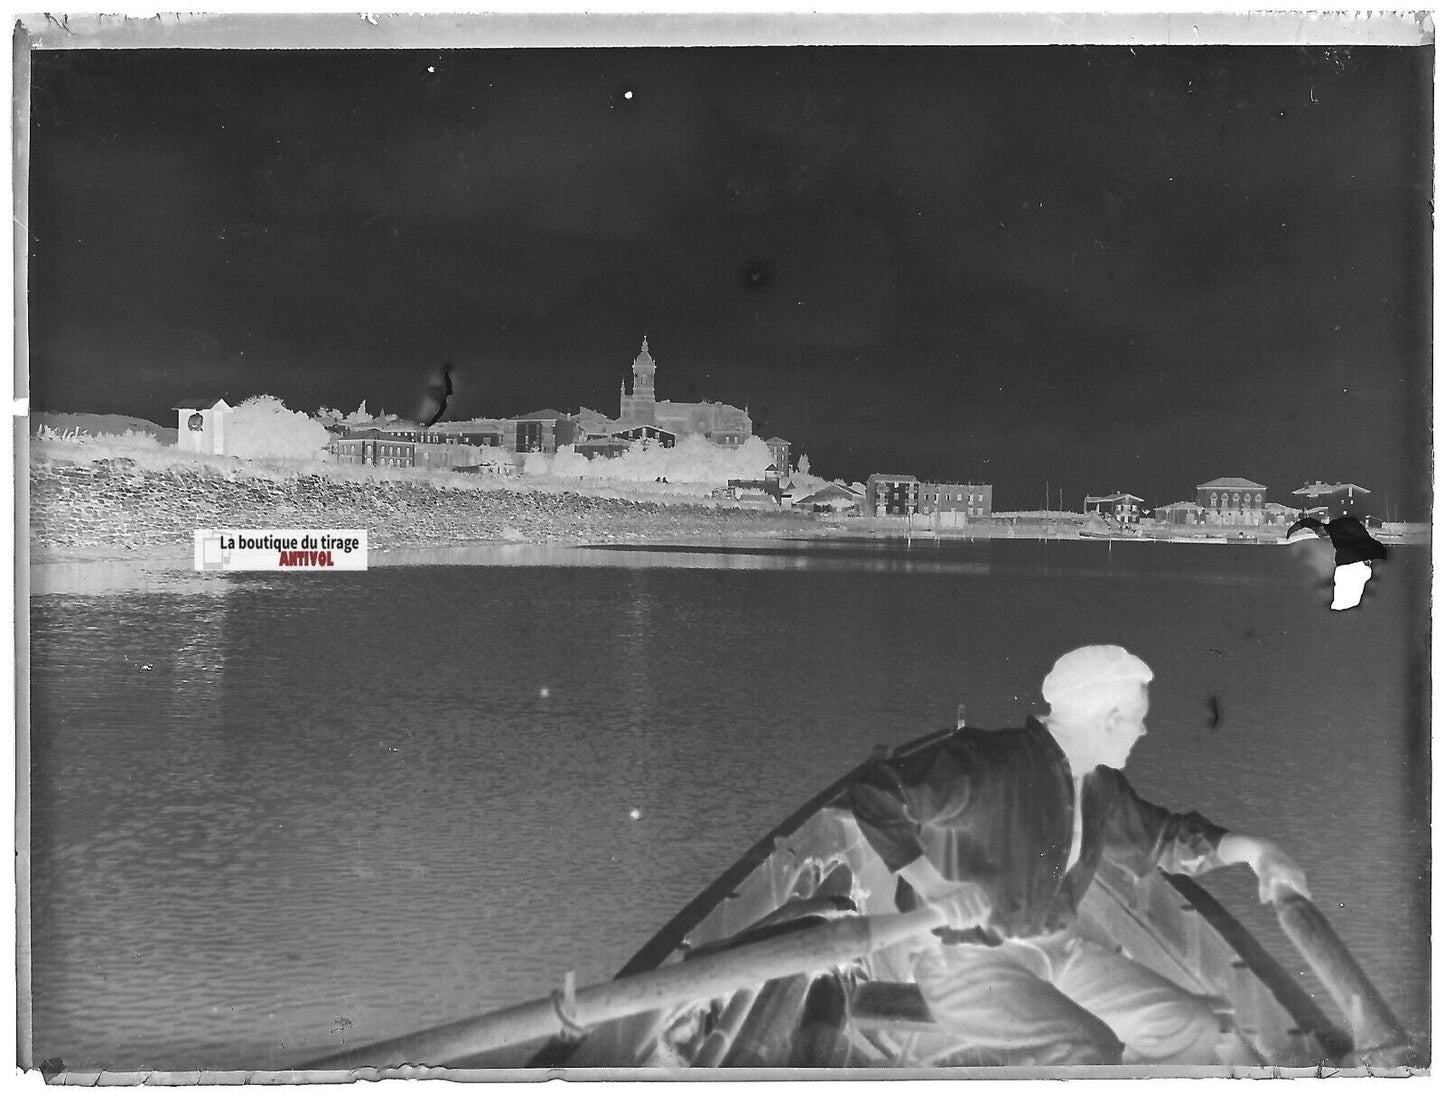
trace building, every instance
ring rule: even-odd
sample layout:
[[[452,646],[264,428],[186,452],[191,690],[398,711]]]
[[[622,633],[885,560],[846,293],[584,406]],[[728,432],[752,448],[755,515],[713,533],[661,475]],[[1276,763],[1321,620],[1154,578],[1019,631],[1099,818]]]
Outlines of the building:
[[[383,428],[402,439],[419,441],[431,435],[439,435],[447,442],[480,447],[501,447],[512,453],[555,452],[559,446],[576,443],[584,434],[578,423],[572,416],[552,408],[513,417],[498,419],[474,419],[462,422],[438,423],[426,430],[414,423],[395,421]]]
[[[1259,526],[1264,520],[1267,486],[1245,479],[1224,477],[1197,485],[1195,502],[1203,511],[1204,523],[1215,525],[1246,525]]]
[[[474,466],[482,462],[483,454],[480,446],[460,444],[454,441],[449,443],[421,442],[413,445],[413,454],[414,466],[437,469],[454,469]]]
[[[613,427],[613,423],[611,419],[599,412],[583,406],[574,414],[570,415],[571,420],[576,423],[580,439],[602,438],[609,435]]]
[[[421,428],[419,423],[403,419],[394,418],[370,427],[376,429],[394,440],[415,443]]]
[[[1203,509],[1194,502],[1186,501],[1179,501],[1156,507],[1153,511],[1154,519],[1172,525],[1188,526],[1203,523]]]
[[[476,419],[464,422],[438,423],[432,427],[432,431],[448,436],[455,437],[458,444],[480,447],[507,447],[506,442],[510,432],[506,424],[497,419]]]
[[[656,399],[655,379],[657,366],[649,351],[648,340],[644,335],[640,352],[632,364],[633,388],[629,395],[624,381],[620,392],[619,417],[614,426],[625,429],[638,425],[657,426],[677,436],[699,433],[718,445],[739,446],[753,435],[752,421],[747,411],[725,404],[706,401],[691,403]]]
[[[794,508],[820,513],[860,512],[865,500],[865,493],[843,483],[831,482],[811,494],[795,499]]]
[[[971,483],[920,483],[918,493],[918,511],[924,515],[955,513],[970,518],[990,515],[992,511],[992,484]]]
[[[1265,506],[1264,523],[1272,525],[1281,525],[1289,526],[1302,515],[1299,509],[1281,503],[1267,502]]]
[[[625,453],[631,445],[629,441],[608,436],[584,439],[575,443],[574,449],[577,454],[590,458],[614,458]]]
[[[377,428],[368,428],[351,432],[347,437],[334,439],[325,447],[338,463],[374,466],[411,467],[416,465],[415,451],[418,446],[414,440],[404,440],[401,435],[389,433]]]
[[[1304,513],[1327,521],[1346,516],[1351,516],[1362,521],[1375,516],[1369,498],[1372,492],[1353,483],[1334,483],[1312,482],[1292,492],[1292,496],[1300,499],[1299,507]]]
[[[227,428],[232,408],[224,399],[215,397],[193,398],[184,399],[174,407],[178,417],[177,447],[183,451],[218,455],[227,453]]]
[[[1086,496],[1084,500],[1086,514],[1095,513],[1118,520],[1122,523],[1138,523],[1143,511],[1143,498],[1127,493],[1116,492],[1106,496]]]
[[[790,457],[790,441],[775,436],[765,441],[770,453],[770,458],[773,465],[779,468],[782,476],[787,477],[791,466]]]
[[[655,425],[640,424],[616,430],[611,434],[611,438],[627,443],[638,441],[646,441],[658,444],[664,448],[671,448],[676,445],[677,437],[675,433]]]
[[[919,498],[920,484],[916,477],[909,475],[872,474],[867,480],[864,513],[870,516],[890,516],[911,515],[919,512]]]
[[[503,420],[503,424],[510,428],[515,439],[511,450],[520,453],[540,452],[555,453],[559,446],[573,444],[584,437],[583,431],[573,417],[555,409],[550,408]]]
[[[771,464],[764,470],[764,478],[760,480],[728,480],[726,495],[737,500],[751,501],[764,500],[771,500],[781,506],[783,502],[783,491],[781,487],[779,469]]]

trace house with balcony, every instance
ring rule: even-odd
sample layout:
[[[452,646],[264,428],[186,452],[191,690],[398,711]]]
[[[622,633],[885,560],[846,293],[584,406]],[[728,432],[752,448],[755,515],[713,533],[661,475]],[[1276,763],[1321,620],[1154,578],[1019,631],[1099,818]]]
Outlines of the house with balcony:
[[[1125,492],[1116,492],[1109,495],[1097,496],[1087,495],[1084,500],[1084,510],[1085,514],[1094,513],[1128,524],[1137,524],[1143,513],[1145,499]]]

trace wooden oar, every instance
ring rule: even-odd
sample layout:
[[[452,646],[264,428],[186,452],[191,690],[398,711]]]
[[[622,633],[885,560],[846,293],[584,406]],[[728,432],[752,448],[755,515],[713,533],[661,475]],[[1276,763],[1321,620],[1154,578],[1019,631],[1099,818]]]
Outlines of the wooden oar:
[[[1348,1023],[1354,1044],[1353,1056],[1361,1062],[1395,1065],[1405,1063],[1411,1054],[1406,1031],[1320,911],[1307,897],[1291,891],[1274,900],[1274,905],[1281,927],[1333,998]]]
[[[574,998],[548,997],[390,1040],[347,1050],[301,1065],[300,1070],[343,1070],[421,1065],[440,1066],[562,1032],[566,1028],[590,1028],[606,1021],[724,995],[798,973],[821,972],[928,931],[945,923],[939,912],[927,907],[906,913],[868,917],[849,917],[733,949],[703,956],[577,990]]]

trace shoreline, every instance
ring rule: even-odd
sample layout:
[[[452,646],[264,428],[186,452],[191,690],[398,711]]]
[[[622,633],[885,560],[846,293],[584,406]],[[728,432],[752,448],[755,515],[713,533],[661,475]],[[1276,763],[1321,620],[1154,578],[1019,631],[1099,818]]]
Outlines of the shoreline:
[[[28,556],[17,577],[17,589],[27,594],[176,587],[193,569],[193,531],[198,528],[366,528],[370,566],[493,564],[524,556],[616,547],[738,547],[751,544],[814,540],[976,541],[997,539],[1231,545],[1277,545],[1282,529],[1267,527],[1242,539],[1219,529],[1147,528],[1128,533],[1099,528],[1072,514],[996,514],[960,528],[910,527],[899,518],[839,517],[728,502],[706,496],[704,487],[655,491],[650,483],[600,486],[585,482],[497,480],[461,481],[429,476],[329,474],[327,467],[282,468],[172,459],[160,461],[50,449],[29,467]],[[1429,541],[1427,526],[1418,535],[1385,539],[1386,545]]]

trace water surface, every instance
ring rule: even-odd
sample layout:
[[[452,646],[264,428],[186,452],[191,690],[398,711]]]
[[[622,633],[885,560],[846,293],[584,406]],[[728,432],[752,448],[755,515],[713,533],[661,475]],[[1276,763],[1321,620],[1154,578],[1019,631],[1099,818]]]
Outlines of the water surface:
[[[1012,725],[1037,706],[1037,685],[1058,653],[1085,642],[1121,642],[1156,668],[1151,730],[1130,761],[1130,779],[1145,796],[1281,842],[1308,869],[1317,901],[1412,1029],[1428,1029],[1428,732],[1423,697],[1427,551],[1400,547],[1363,610],[1328,613],[1282,551],[1221,545],[916,541],[770,544],[728,550],[500,548],[470,558],[499,565],[387,566],[352,575],[169,574],[165,587],[31,597],[34,1054],[79,1069],[265,1068],[548,993],[572,969],[583,983],[610,976],[658,927],[794,806],[885,743],[951,724],[961,701],[974,725]],[[1272,928],[1244,867],[1212,875],[1209,885],[1264,933]]]

